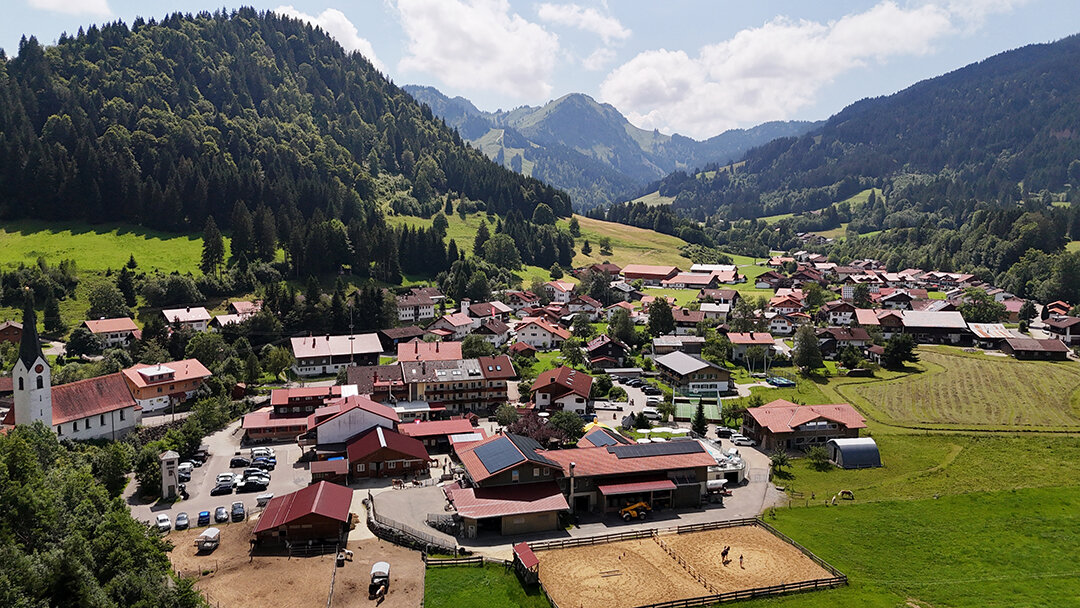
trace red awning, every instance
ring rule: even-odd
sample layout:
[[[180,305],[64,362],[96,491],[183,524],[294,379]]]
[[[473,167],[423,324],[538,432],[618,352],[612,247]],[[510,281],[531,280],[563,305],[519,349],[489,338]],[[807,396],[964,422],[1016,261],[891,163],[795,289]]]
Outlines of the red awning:
[[[527,543],[520,543],[513,546],[514,553],[525,568],[531,570],[540,564],[538,559]]]
[[[669,478],[664,480],[646,481],[601,485],[598,488],[602,495],[608,496],[640,493],[654,491],[673,490],[677,487]]]

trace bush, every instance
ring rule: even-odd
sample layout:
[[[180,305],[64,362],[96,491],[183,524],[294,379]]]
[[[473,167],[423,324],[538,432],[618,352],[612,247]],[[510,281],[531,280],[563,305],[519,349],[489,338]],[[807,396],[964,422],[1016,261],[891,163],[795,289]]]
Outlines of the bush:
[[[832,464],[830,463],[828,453],[824,447],[818,446],[814,446],[806,449],[806,455],[811,467],[812,468],[818,471],[824,471],[832,468]]]

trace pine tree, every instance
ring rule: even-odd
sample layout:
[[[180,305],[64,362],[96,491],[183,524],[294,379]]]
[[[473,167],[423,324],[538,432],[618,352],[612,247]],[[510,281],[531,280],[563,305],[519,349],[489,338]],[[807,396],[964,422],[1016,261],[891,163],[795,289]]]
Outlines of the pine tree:
[[[793,363],[805,371],[810,371],[819,368],[823,366],[823,359],[818,341],[813,327],[809,325],[803,325],[797,332],[795,338]]]
[[[204,229],[202,255],[200,267],[204,274],[216,274],[224,260],[224,248],[223,239],[221,234],[212,215],[207,217],[207,219]]]
[[[490,233],[486,222],[482,220],[474,239],[473,251],[474,255],[483,255],[483,247],[490,237]]]
[[[56,333],[62,333],[66,328],[62,319],[58,301],[51,290],[45,300],[43,314],[44,329],[49,332]]]
[[[246,256],[250,261],[254,256],[254,229],[252,217],[243,201],[237,201],[232,212],[230,225],[231,231],[231,254],[234,259],[238,259],[242,256]]]
[[[126,265],[127,268],[133,270],[138,266],[136,259],[135,259],[133,254],[130,254],[129,260]]]
[[[590,244],[587,238],[583,243],[581,249],[581,253],[587,256],[591,254],[592,249]]]
[[[569,223],[569,231],[572,237],[577,238],[581,237],[580,225],[578,220],[576,217],[572,217]]]
[[[136,297],[136,292],[133,274],[126,266],[118,273],[117,280],[117,285],[124,297],[126,306],[135,307],[137,302]]]
[[[707,425],[708,423],[704,411],[704,406],[702,402],[699,402],[691,421],[691,430],[695,433],[701,436],[705,436],[707,432]]]

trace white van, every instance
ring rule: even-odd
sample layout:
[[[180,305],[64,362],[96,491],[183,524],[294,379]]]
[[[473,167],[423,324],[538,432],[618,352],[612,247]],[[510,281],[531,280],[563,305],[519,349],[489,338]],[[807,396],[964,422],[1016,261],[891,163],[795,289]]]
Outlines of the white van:
[[[660,420],[661,416],[659,411],[655,407],[651,407],[647,406],[642,409],[642,413],[646,419],[653,420]]]
[[[275,453],[273,449],[268,447],[255,447],[250,450],[251,458],[264,457],[275,457]]]

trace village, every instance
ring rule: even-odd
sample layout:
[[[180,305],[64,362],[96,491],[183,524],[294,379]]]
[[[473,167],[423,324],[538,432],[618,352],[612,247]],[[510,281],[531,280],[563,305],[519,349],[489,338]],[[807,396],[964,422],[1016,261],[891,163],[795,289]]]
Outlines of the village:
[[[309,560],[350,588],[368,585],[366,567],[389,563],[395,570],[371,591],[395,605],[418,605],[426,565],[438,555],[507,564],[526,586],[539,584],[554,605],[567,597],[565,562],[577,546],[636,542],[651,535],[664,551],[643,559],[657,569],[673,558],[697,581],[678,591],[641,591],[658,602],[775,586],[783,590],[844,584],[844,576],[812,554],[761,549],[784,537],[761,520],[762,514],[791,498],[771,474],[791,457],[814,456],[846,470],[885,466],[863,414],[849,403],[807,404],[785,398],[807,372],[805,350],[814,350],[811,366],[857,378],[913,359],[918,345],[942,345],[1018,359],[1072,359],[1078,319],[1064,301],[1039,307],[964,274],[907,269],[891,273],[871,259],[840,265],[801,250],[753,265],[693,264],[687,272],[672,266],[595,264],[531,290],[506,291],[485,302],[451,302],[435,287],[413,287],[395,296],[397,324],[369,334],[291,336],[289,382],[279,387],[234,386],[229,390],[254,408],[188,453],[162,453],[160,497],[148,498],[132,483],[124,494],[133,516],[169,536],[178,572],[200,572],[200,585],[212,601],[235,604],[234,582],[255,572],[272,573],[294,560]],[[19,359],[6,387],[5,426],[45,422],[61,439],[118,440],[145,424],[167,423],[183,416],[212,374],[197,358],[134,366],[102,376],[54,386],[32,318],[0,326],[0,338],[19,344]],[[659,536],[675,529],[706,539],[710,531],[736,527],[757,540],[739,551],[785,567],[717,583],[700,574]],[[198,306],[161,310],[164,324],[179,331],[219,332],[262,311],[262,301],[231,301],[223,315]],[[122,348],[140,338],[140,328],[129,318],[86,320],[82,327],[104,346]],[[598,590],[589,605],[619,605],[604,575],[579,572],[574,586],[592,583]],[[296,606],[326,591],[290,587]],[[270,579],[266,597],[282,593]]]

